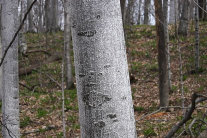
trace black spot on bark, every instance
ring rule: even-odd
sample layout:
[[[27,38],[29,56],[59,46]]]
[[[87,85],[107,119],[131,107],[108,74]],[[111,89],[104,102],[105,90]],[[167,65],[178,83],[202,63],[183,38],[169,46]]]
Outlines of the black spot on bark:
[[[100,122],[96,122],[95,125],[96,126],[100,128],[103,128],[105,126],[105,122],[103,121],[98,121]]]
[[[108,118],[113,119],[117,117],[116,114],[108,114],[107,117],[110,117]]]

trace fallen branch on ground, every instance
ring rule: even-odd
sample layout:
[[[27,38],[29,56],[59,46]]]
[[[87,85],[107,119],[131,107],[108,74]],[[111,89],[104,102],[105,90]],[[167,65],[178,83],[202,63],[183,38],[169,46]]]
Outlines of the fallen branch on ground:
[[[51,56],[51,54],[45,50],[31,50],[26,52],[27,54],[32,53],[38,53],[39,52],[40,53],[41,52],[50,56]]]
[[[32,73],[33,70],[36,70],[41,67],[41,65],[49,64],[49,63],[63,59],[62,58],[61,53],[55,53],[57,54],[52,54],[52,56],[51,56],[46,60],[41,63],[42,64],[39,63],[31,65],[28,67],[24,68],[24,67],[19,69],[19,74],[20,76],[27,75],[31,73]]]
[[[191,119],[191,116],[193,112],[196,108],[196,104],[197,104],[206,100],[207,100],[207,97],[205,96],[194,93],[192,96],[191,102],[193,103],[191,104],[189,109],[187,110],[186,111],[184,116],[182,120],[171,129],[165,137],[166,138],[171,138],[176,133],[179,128],[189,120]]]
[[[48,126],[42,129],[37,129],[26,132],[22,133],[22,135],[25,135],[23,136],[33,133],[37,133],[43,131],[48,131],[56,128],[56,127],[52,125],[53,126]]]

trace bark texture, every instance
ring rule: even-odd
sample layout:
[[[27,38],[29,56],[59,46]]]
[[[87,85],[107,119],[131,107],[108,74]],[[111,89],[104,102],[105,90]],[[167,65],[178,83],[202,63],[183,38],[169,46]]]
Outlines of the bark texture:
[[[0,58],[2,58],[2,47],[1,34],[2,25],[1,24],[1,18],[2,10],[2,6],[0,2]],[[0,67],[0,100],[2,100],[2,88],[3,90],[2,85],[2,67]]]
[[[53,32],[59,30],[58,23],[58,18],[57,20],[58,16],[57,14],[58,8],[57,3],[58,5],[58,0],[46,0],[45,3],[45,12],[46,16],[45,14],[46,18],[46,31],[49,32]]]
[[[152,0],[145,0],[144,9],[144,24],[148,24],[149,22],[149,8],[151,1]]]
[[[176,19],[175,18],[179,16],[177,15],[175,15],[175,13],[179,13],[174,11],[179,9],[178,8],[177,2],[178,4],[177,0],[170,0],[170,11],[169,22],[170,24],[174,24]],[[176,1],[176,2],[175,3],[175,1]]]
[[[139,0],[138,15],[138,20],[137,24],[140,25],[141,23],[141,10],[142,0]]]
[[[187,36],[188,32],[188,28],[189,16],[189,8],[190,4],[189,0],[184,0],[183,3],[182,11],[181,15],[180,22],[178,30],[178,34],[180,35]]]
[[[34,32],[33,18],[33,11],[31,10],[28,16],[28,32]],[[32,0],[27,0],[27,11],[32,3]]]
[[[120,0],[121,5],[121,9],[123,24],[125,21],[125,14],[126,4],[126,0]]]
[[[199,70],[199,8],[196,4],[195,6],[195,71],[198,72]],[[198,0],[195,1],[198,3]]]
[[[136,132],[134,115],[131,92],[128,69],[127,60],[124,37],[122,20],[120,4],[120,0],[92,0],[88,1],[82,0],[77,0],[75,1],[71,1],[72,27],[72,34],[74,49],[76,78],[78,94],[79,110],[81,130],[81,134],[82,138],[107,138],[105,137],[114,138],[136,138]]]
[[[194,1],[198,1],[197,2],[201,8],[197,9],[199,10],[199,19],[202,21],[206,21],[207,19],[207,13],[205,12],[207,8],[205,7],[207,7],[206,2],[206,0],[198,0],[199,1],[196,0]],[[205,11],[204,12],[204,10],[205,10]]]
[[[127,25],[133,25],[133,16],[134,8],[133,10],[134,6],[135,0],[130,0],[128,3],[126,14],[126,18],[125,23]]]
[[[167,54],[167,55],[168,69],[167,67],[168,75],[168,82],[169,90],[171,90],[171,71],[170,67],[171,69],[170,59],[170,55],[169,40],[168,25],[168,0],[164,0],[163,3],[163,10],[164,22],[164,26],[165,40],[167,52],[166,50]]]
[[[2,134],[4,138],[19,137],[20,137],[19,126],[19,96],[18,75],[18,49],[17,45],[19,41],[15,40],[12,47],[9,50],[4,60],[3,67],[3,71],[2,77],[3,84],[2,112],[3,117],[2,120],[3,124],[2,129]],[[16,0],[3,0],[2,13],[2,19],[1,17],[2,25],[2,42],[3,52],[9,44],[17,30],[18,20],[18,1]]]
[[[73,86],[73,80],[72,71],[72,67],[70,55],[70,47],[71,33],[70,26],[69,5],[69,0],[64,0],[64,24],[65,22],[64,29],[64,46],[65,58],[65,62],[66,78],[66,88],[69,89]]]
[[[158,51],[158,55],[159,73],[159,87],[160,103],[160,107],[164,107],[168,106],[169,102],[168,100],[169,98],[169,90],[168,73],[168,64],[166,41],[167,40],[162,38],[166,38],[165,33],[165,29],[164,24],[161,24],[164,22],[164,18],[162,4],[162,0],[156,0],[154,1],[155,7],[156,23],[157,41]]]

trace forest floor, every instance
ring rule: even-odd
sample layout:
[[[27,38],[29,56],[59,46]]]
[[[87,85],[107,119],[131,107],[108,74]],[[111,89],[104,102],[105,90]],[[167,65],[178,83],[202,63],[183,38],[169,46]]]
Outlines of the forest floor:
[[[61,84],[61,57],[54,60],[46,60],[54,55],[62,56],[63,42],[63,32],[59,32],[54,34],[34,34],[28,33],[25,35],[27,40],[28,48],[27,56],[20,56],[20,70],[26,70],[31,66],[35,67],[30,74],[24,75],[20,75],[20,124],[22,137],[35,137],[39,138],[50,137],[62,137],[62,119]],[[162,137],[167,134],[171,127],[182,119],[183,109],[171,107],[168,112],[161,111],[154,113],[153,112],[158,110],[159,106],[158,65],[157,56],[156,37],[155,26],[149,26],[141,25],[139,26],[133,26],[127,29],[126,41],[127,51],[134,105],[135,114],[138,137]],[[192,24],[190,27],[190,35],[186,38],[180,37],[179,47],[181,46],[183,65],[184,92],[185,108],[191,103],[191,97],[193,93],[207,94],[207,36],[207,23],[201,23],[200,26],[200,58],[201,72],[196,74],[191,72],[194,67],[194,30]],[[178,44],[174,38],[172,25],[170,28],[170,49],[171,59],[172,81],[172,92],[170,95],[170,106],[182,106],[182,98],[179,86],[179,81],[180,77],[179,72],[179,56],[176,43]],[[67,137],[72,138],[76,138],[80,137],[80,126],[78,120],[78,109],[76,89],[71,90],[65,90],[66,123]],[[193,117],[202,117],[206,111],[205,107],[206,103],[202,103],[194,112]],[[192,128],[194,135],[198,135],[198,132],[207,128],[199,123],[195,123]],[[179,135],[183,130],[182,127],[175,135]],[[187,129],[192,119],[185,124]],[[73,52],[71,50],[71,58],[73,56]],[[188,137],[189,133],[184,136]],[[75,74],[73,68],[73,75]]]

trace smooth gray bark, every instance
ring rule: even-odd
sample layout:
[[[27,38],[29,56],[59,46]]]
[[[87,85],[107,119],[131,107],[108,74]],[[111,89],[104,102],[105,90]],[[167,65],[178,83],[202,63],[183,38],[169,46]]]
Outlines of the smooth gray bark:
[[[139,0],[138,15],[138,23],[136,24],[140,25],[141,23],[141,10],[142,0]]]
[[[3,88],[2,109],[2,117],[3,115],[2,122],[3,123],[2,130],[2,134],[4,138],[19,137],[20,137],[19,126],[19,96],[18,75],[18,42],[19,41],[15,40],[12,47],[9,50],[4,60],[2,74],[3,78]],[[2,19],[1,17],[2,25],[2,42],[3,52],[9,44],[13,37],[17,29],[18,21],[18,1],[16,0],[3,0],[2,11]]]
[[[146,24],[146,26],[149,22],[149,8],[151,1],[152,0],[145,0],[144,7],[144,24]]]
[[[178,30],[178,34],[180,35],[187,36],[188,32],[188,28],[189,16],[189,7],[190,5],[189,0],[184,0],[183,3],[182,11],[181,15],[180,22]]]
[[[128,3],[127,10],[126,11],[126,15],[125,24],[128,25],[133,25],[133,14],[134,10],[133,7],[134,9],[135,0],[130,0]]]
[[[136,138],[136,131],[134,115],[130,85],[126,52],[122,20],[120,4],[120,0],[92,0],[88,1],[82,0],[77,0],[75,1],[71,1],[71,11],[72,35],[74,50],[76,78],[78,95],[79,111],[79,117],[81,128],[81,134],[82,138]]]
[[[176,22],[174,21],[178,19],[174,19],[178,17],[178,15],[175,15],[175,10],[178,10],[178,5],[176,4],[178,4],[177,0],[170,0],[170,9],[169,20],[169,24],[173,24]],[[178,13],[177,11],[176,13]]]
[[[70,24],[69,7],[69,0],[64,0],[64,24],[65,22],[64,29],[64,46],[65,58],[65,62],[66,78],[66,89],[70,89],[71,88],[73,84],[72,67],[70,55],[70,45],[71,35]]]
[[[38,21],[38,32],[41,32],[39,33],[43,32],[43,7],[42,9],[43,1],[41,0],[39,0],[38,11],[39,20]]]
[[[121,6],[122,18],[124,24],[125,21],[125,14],[126,4],[126,0],[120,0]]]
[[[168,71],[168,83],[170,84],[168,84],[170,91],[171,89],[171,70],[170,55],[169,40],[168,24],[168,0],[164,0],[163,3],[163,10],[164,22],[164,26],[165,32],[164,30],[165,35],[165,39],[167,51],[166,51],[167,53],[168,70],[167,68]]]
[[[49,32],[53,32],[58,30],[59,29],[58,24],[58,19],[57,21],[58,15],[57,17],[58,5],[57,7],[58,1],[56,0],[46,0],[45,3],[45,12],[46,16],[45,14],[46,18],[46,31]]]
[[[0,58],[2,58],[2,46],[1,33],[2,26],[1,23],[1,18],[2,10],[2,6],[0,2]],[[2,100],[2,88],[3,90],[2,85],[2,67],[0,67],[0,100]]]
[[[196,4],[195,6],[195,71],[198,72],[199,68],[199,8]],[[198,0],[195,1],[198,3]]]
[[[33,18],[33,11],[31,10],[28,16],[28,32],[34,32]],[[28,10],[32,2],[32,0],[27,0],[27,10]]]

